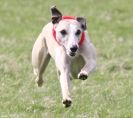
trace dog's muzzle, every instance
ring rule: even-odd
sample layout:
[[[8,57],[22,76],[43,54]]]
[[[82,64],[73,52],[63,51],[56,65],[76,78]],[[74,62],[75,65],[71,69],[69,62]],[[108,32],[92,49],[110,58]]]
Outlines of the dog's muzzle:
[[[71,52],[75,53],[77,51],[78,47],[76,45],[70,48]]]
[[[72,46],[70,49],[70,51],[69,55],[71,56],[75,56],[76,54],[77,49],[78,51],[78,47],[75,45],[76,46]]]

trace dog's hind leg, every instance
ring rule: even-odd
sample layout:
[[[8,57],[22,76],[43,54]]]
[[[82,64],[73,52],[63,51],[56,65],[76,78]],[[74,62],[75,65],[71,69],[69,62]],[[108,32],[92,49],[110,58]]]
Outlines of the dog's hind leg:
[[[33,70],[36,77],[36,81],[38,85],[38,86],[42,86],[43,82],[43,78],[42,75],[46,68],[48,64],[50,59],[50,55],[49,55],[46,44],[45,39],[42,33],[41,33],[35,43],[33,47],[32,54],[32,60]]]

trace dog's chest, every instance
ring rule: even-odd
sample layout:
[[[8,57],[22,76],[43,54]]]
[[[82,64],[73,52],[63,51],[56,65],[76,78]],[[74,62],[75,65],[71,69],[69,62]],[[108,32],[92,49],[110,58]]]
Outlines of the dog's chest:
[[[78,74],[81,70],[85,63],[85,62],[82,56],[79,56],[77,57],[73,59],[72,58],[71,64],[71,68],[70,66],[71,70],[71,74],[74,79],[77,79],[78,75]]]

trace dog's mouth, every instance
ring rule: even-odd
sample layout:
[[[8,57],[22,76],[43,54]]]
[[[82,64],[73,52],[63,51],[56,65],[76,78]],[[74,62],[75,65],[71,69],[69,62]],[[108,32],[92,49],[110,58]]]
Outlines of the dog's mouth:
[[[76,56],[76,52],[67,51],[67,55],[71,57],[75,57]]]
[[[77,55],[77,51],[73,52],[74,51],[68,50],[66,48],[66,52],[69,57],[75,57]]]
[[[77,54],[73,52],[70,52],[69,55],[73,57]]]

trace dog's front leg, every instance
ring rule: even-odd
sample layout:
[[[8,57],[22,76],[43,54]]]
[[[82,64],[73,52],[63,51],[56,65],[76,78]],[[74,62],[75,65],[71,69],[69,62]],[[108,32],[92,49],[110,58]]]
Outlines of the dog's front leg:
[[[78,75],[78,78],[83,80],[87,79],[87,78],[90,73],[91,72],[95,69],[96,65],[96,53],[94,45],[88,40],[86,40],[83,45],[81,49],[81,52],[80,53],[83,58],[84,58],[85,62],[85,63],[84,67],[83,67]]]
[[[69,72],[65,72],[65,70],[61,71],[60,72],[60,81],[62,93],[63,99],[62,101],[65,106],[65,107],[69,107],[70,106],[72,102],[70,94],[70,91],[71,81],[69,77]]]
[[[63,51],[60,47],[56,54],[56,58],[55,60],[58,71],[59,69],[60,79],[59,77],[61,88],[63,100],[62,101],[65,106],[66,107],[67,107],[71,106],[72,100],[71,101],[70,91],[71,87],[70,72],[70,59],[69,61],[68,57],[64,51],[64,49]]]

